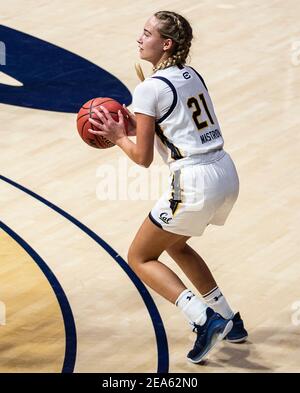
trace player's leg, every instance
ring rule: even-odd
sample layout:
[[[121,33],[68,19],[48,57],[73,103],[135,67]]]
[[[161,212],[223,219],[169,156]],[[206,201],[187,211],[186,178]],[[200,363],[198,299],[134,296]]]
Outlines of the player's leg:
[[[128,254],[128,262],[130,266],[135,272],[145,283],[159,294],[174,304],[180,293],[186,289],[185,285],[174,272],[158,260],[163,251],[169,246],[181,239],[183,235],[180,235],[165,231],[155,226],[147,217],[137,233],[130,247]]]
[[[169,247],[166,250],[171,257],[179,266],[203,297],[207,304],[216,312],[217,312],[225,318],[233,320],[233,328],[226,338],[229,342],[240,342],[245,341],[248,335],[245,329],[239,313],[235,314],[229,305],[226,299],[220,290],[209,268],[201,256],[191,247],[185,242],[189,239],[187,236],[186,238],[180,239]]]
[[[192,214],[188,219],[191,228],[198,229],[198,236],[200,236],[209,223],[223,226],[237,198],[239,189],[239,182],[235,167],[229,155],[225,152],[224,156],[208,165],[185,168],[182,173],[184,187],[189,191],[194,189],[195,198],[192,192],[183,194],[184,204],[179,213],[189,215],[189,205],[192,206]],[[247,333],[243,326],[243,322],[240,317],[239,313],[234,314],[226,299],[221,292],[213,276],[208,267],[200,255],[194,250],[183,239],[171,245],[167,250],[169,254],[177,263],[204,298],[208,305],[225,318],[232,318],[234,327],[227,338],[233,342],[239,342],[247,339]],[[197,210],[197,200],[201,201],[200,202]]]
[[[179,240],[173,244],[169,246],[166,250],[170,257],[178,264],[181,269],[197,289],[202,295],[207,293],[217,286],[216,282],[210,270],[203,259],[201,257],[195,250],[186,243],[189,237],[184,238]]]
[[[135,237],[129,250],[128,257],[128,263],[135,272],[145,283],[162,296],[171,302],[178,305],[188,320],[193,322],[197,333],[197,337],[195,345],[188,355],[188,359],[193,362],[198,363],[212,349],[214,345],[226,335],[232,327],[232,322],[223,318],[208,307],[206,303],[196,296],[190,296],[190,292],[184,285],[178,276],[168,267],[158,260],[162,252],[184,237],[159,228],[151,222],[149,218],[147,217]]]

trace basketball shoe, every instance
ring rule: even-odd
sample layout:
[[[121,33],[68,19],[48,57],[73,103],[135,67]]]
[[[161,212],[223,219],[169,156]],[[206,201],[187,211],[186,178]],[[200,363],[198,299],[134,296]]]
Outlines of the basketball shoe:
[[[245,328],[239,312],[237,312],[232,319],[233,325],[233,326],[230,332],[225,336],[224,340],[225,340],[232,343],[239,343],[243,342],[247,340],[248,334]]]
[[[189,352],[187,356],[188,360],[194,363],[198,363],[210,352],[212,348],[228,334],[232,328],[233,324],[232,320],[227,320],[223,318],[220,314],[216,313],[209,307],[206,310],[206,314],[207,318],[205,324],[201,326],[201,325],[194,324],[194,328],[197,336],[193,349]]]

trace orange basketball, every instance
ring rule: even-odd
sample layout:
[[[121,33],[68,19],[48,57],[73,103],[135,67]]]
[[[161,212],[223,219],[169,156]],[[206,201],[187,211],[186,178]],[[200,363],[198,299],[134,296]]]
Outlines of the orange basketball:
[[[79,111],[77,117],[77,129],[80,135],[84,142],[93,147],[103,149],[115,146],[114,144],[103,136],[93,134],[87,130],[89,129],[98,130],[94,125],[89,122],[90,117],[94,119],[99,122],[101,122],[93,110],[95,108],[101,111],[100,105],[105,107],[110,113],[112,117],[115,121],[119,121],[118,112],[120,109],[124,117],[125,128],[127,134],[128,120],[128,116],[126,112],[122,106],[119,102],[111,98],[106,98],[98,97],[90,100],[83,105]]]

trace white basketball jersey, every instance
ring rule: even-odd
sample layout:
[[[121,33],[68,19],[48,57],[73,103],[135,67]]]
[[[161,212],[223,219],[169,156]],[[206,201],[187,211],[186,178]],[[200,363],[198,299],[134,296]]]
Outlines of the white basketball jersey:
[[[173,101],[169,109],[160,119],[156,119],[156,136],[155,141],[156,147],[165,162],[169,163],[175,160],[180,160],[189,157],[221,149],[224,143],[219,124],[214,111],[213,105],[206,86],[202,78],[193,68],[186,66],[174,66],[156,72],[151,78],[159,79],[169,85],[173,97]],[[158,106],[159,104],[159,95],[158,97]]]

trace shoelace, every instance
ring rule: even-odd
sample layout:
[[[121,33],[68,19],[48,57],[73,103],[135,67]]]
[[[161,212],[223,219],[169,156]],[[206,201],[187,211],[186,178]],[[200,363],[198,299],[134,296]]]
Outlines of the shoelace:
[[[205,329],[201,329],[203,328],[203,326],[197,325],[194,322],[194,326],[193,331],[196,331],[197,335],[197,338],[194,344],[193,350],[194,348],[194,350],[199,347],[201,348],[202,346],[202,341],[201,343],[203,336],[204,338],[205,333]],[[200,328],[199,330],[197,329]],[[199,331],[200,329],[200,333]]]
[[[205,334],[205,329],[204,331],[203,326],[199,325],[197,325],[194,323],[193,333],[194,332],[196,331],[197,335],[197,341],[198,339],[199,338]],[[200,329],[201,333],[199,332]],[[199,330],[198,329],[199,327]]]

